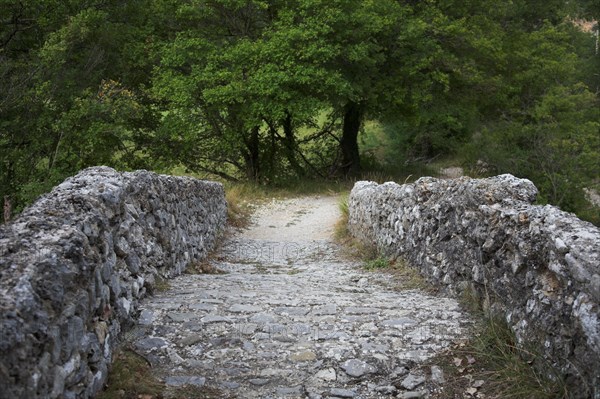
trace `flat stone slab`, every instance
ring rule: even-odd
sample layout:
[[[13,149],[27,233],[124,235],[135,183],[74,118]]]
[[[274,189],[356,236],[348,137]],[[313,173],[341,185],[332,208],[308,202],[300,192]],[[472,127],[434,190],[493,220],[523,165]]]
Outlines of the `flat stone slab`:
[[[408,390],[412,390],[414,389],[425,382],[425,377],[421,375],[416,375],[411,373],[403,380],[401,384],[404,388]]]
[[[144,351],[150,351],[154,350],[168,347],[168,343],[165,339],[157,337],[153,337],[149,338],[144,338],[135,342],[134,346],[139,350]]]
[[[229,312],[236,313],[253,313],[257,312],[261,310],[260,306],[251,305],[239,304],[235,304],[228,309]]]
[[[357,359],[350,359],[342,364],[341,368],[349,375],[353,377],[360,377],[364,375],[376,372],[377,368],[361,360]]]
[[[290,360],[298,362],[312,361],[316,359],[317,357],[316,353],[312,351],[308,350],[300,352],[293,353],[295,354],[290,355]]]
[[[339,388],[332,388],[330,391],[330,395],[335,397],[342,398],[354,398],[358,395],[357,394],[356,390],[345,389]]]
[[[226,317],[215,315],[209,315],[201,318],[201,322],[206,324],[213,323],[230,323],[234,322],[230,319]]]
[[[318,316],[323,315],[336,315],[337,313],[337,306],[334,304],[329,304],[318,307],[314,311],[313,309],[313,314]]]
[[[206,378],[197,376],[170,376],[165,379],[165,383],[170,386],[181,387],[181,386],[190,385],[200,387],[204,386],[206,382]]]
[[[258,314],[253,314],[249,319],[251,322],[259,324],[270,324],[275,323],[276,319],[273,315],[262,313],[256,313]]]
[[[385,320],[382,323],[383,326],[393,327],[401,329],[412,326],[418,323],[417,320],[411,318],[405,317],[401,317],[403,318]]]
[[[202,316],[198,314],[189,312],[168,312],[167,317],[171,320],[177,322],[184,322],[192,320],[201,318]]]
[[[275,313],[282,315],[299,316],[303,316],[309,313],[310,309],[305,307],[279,307],[274,310]]]

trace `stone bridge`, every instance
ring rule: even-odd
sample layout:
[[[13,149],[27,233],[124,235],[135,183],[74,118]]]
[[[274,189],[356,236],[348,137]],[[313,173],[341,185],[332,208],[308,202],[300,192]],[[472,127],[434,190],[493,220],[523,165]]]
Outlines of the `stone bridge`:
[[[228,274],[178,276],[189,265],[204,259],[225,227],[226,204],[221,184],[145,172],[119,173],[104,166],[85,170],[45,195],[13,222],[0,229],[0,398],[90,398],[103,388],[118,340],[129,330],[134,346],[151,362],[162,380],[174,387],[184,384],[216,386],[240,397],[341,397],[376,398],[398,393],[399,397],[422,397],[428,380],[441,379],[436,368],[425,374],[412,367],[462,335],[470,321],[450,296],[432,297],[417,290],[395,290],[385,276],[365,275],[330,238],[330,231],[337,216],[336,199],[324,197],[275,202],[256,215],[252,229],[226,237],[212,264]],[[600,365],[599,303],[600,299],[600,229],[554,207],[532,205],[537,192],[532,182],[505,175],[492,178],[440,180],[427,178],[405,185],[358,182],[351,193],[349,229],[358,238],[373,243],[391,257],[402,257],[450,295],[467,290],[478,294],[490,312],[505,318],[523,344],[533,341],[550,362],[563,371],[580,397],[591,397],[598,386]],[[156,293],[157,282],[173,277],[169,292]]]

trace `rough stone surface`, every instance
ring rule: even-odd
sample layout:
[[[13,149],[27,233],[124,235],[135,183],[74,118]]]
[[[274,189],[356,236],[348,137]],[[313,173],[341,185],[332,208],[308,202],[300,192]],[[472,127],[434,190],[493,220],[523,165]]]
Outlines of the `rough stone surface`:
[[[401,384],[405,389],[412,390],[420,385],[425,382],[425,377],[421,375],[411,373],[405,378],[404,379]]]
[[[134,323],[138,301],[155,288],[156,279],[179,275],[190,262],[202,259],[211,248],[219,231],[224,227],[226,208],[223,188],[220,184],[188,178],[163,176],[148,172],[119,173],[107,167],[89,168],[65,181],[26,210],[13,222],[0,228],[0,398],[91,398],[103,385],[119,333]],[[159,337],[148,337],[137,343],[142,350],[159,351],[167,344]],[[151,325],[155,315],[146,311],[141,318],[142,324]]]
[[[444,296],[433,296],[417,290],[398,291],[388,275],[363,271],[360,264],[344,258],[344,250],[330,239],[339,216],[336,197],[308,197],[266,203],[255,212],[251,229],[229,234],[210,261],[213,266],[226,272],[222,274],[182,275],[172,281],[172,289],[144,300],[140,308],[143,315],[153,314],[151,326],[141,319],[135,330],[133,346],[153,363],[153,371],[163,380],[174,376],[189,375],[206,377],[205,387],[224,390],[223,394],[245,399],[262,398],[313,398],[352,397],[364,399],[383,398],[404,390],[400,384],[409,372],[465,335],[471,322],[461,311],[455,300]],[[147,342],[148,337],[160,338],[167,342],[167,347],[144,349],[135,342]],[[172,313],[185,314],[187,319],[170,317]],[[175,352],[184,362],[174,361]]]
[[[588,397],[600,384],[600,229],[552,206],[532,206],[538,191],[530,181],[506,175],[485,179],[472,179],[465,177],[449,180],[422,178],[412,184],[399,185],[391,182],[380,185],[372,182],[357,182],[351,193],[349,201],[349,227],[353,235],[376,245],[387,254],[405,259],[430,280],[455,292],[466,290],[476,291],[483,299],[486,292],[490,295],[484,302],[490,312],[504,317],[520,341],[536,344],[543,355],[567,376],[568,382],[577,397]]]

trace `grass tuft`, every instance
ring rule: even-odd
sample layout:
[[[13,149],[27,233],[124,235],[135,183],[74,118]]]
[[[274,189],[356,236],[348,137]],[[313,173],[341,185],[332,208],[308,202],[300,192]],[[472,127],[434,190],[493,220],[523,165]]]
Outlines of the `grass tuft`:
[[[436,292],[436,290],[420,273],[416,268],[412,267],[403,259],[397,259],[393,261],[388,261],[389,265],[385,271],[393,276],[395,281],[399,282],[399,288],[407,290],[412,289],[418,289],[432,293]]]
[[[265,196],[258,186],[250,183],[241,183],[226,186],[226,196],[228,215],[228,223],[232,226],[238,228],[244,228],[249,225],[253,209],[252,202],[257,202],[264,199]]]
[[[379,256],[377,258],[369,260],[364,263],[363,268],[367,270],[371,270],[384,269],[389,267],[391,263],[390,262],[387,258]]]
[[[517,344],[516,337],[504,320],[497,317],[490,316],[485,318],[469,349],[473,356],[481,360],[486,370],[476,374],[487,381],[486,391],[491,395],[504,398],[523,398],[540,399],[567,398],[568,394],[563,383],[550,364],[546,364],[544,375],[531,365],[535,362],[546,362],[541,355],[532,350]]]
[[[446,381],[442,390],[432,396],[432,399],[439,399],[451,397],[509,398],[517,399],[523,398],[540,399],[569,399],[573,398],[559,372],[538,352],[526,343],[518,343],[514,333],[503,318],[491,314],[489,307],[490,300],[487,294],[479,295],[473,287],[467,287],[460,295],[461,306],[470,312],[476,321],[469,339],[450,349],[445,353],[430,360],[432,364],[440,365],[445,371]]]
[[[209,259],[205,259],[201,261],[192,262],[186,267],[185,273],[190,274],[226,274],[226,272],[218,268],[211,262],[209,257]]]
[[[170,289],[171,287],[169,280],[159,275],[156,275],[155,279],[155,283],[153,287],[153,292],[164,292]]]
[[[340,217],[336,223],[334,229],[334,237],[337,241],[342,243],[348,241],[351,237],[348,229],[349,209],[349,192],[344,192],[339,195],[338,205],[340,212]]]
[[[162,393],[164,389],[164,385],[154,377],[149,364],[143,357],[130,350],[125,350],[117,353],[114,360],[109,376],[106,389],[97,396],[98,399],[124,399],[144,397],[145,398],[162,398]]]

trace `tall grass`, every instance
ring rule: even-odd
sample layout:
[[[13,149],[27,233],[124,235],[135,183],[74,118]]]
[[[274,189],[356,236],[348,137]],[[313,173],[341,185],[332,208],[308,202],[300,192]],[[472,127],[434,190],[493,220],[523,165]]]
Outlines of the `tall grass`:
[[[473,397],[473,391],[467,395],[466,391],[473,388],[474,380],[483,383],[476,387],[477,397],[517,399],[571,399],[572,396],[560,374],[534,347],[533,343],[518,342],[514,333],[503,318],[490,313],[489,306],[490,299],[487,293],[480,295],[472,289],[466,289],[461,294],[460,303],[472,316],[475,322],[467,340],[448,351],[430,360],[431,363],[444,367],[446,380],[442,396],[434,395],[432,399],[438,399],[452,397]]]
[[[570,398],[569,393],[560,375],[542,355],[525,344],[517,342],[515,335],[503,319],[492,316],[486,316],[480,323],[479,330],[467,351],[480,360],[484,366],[484,370],[477,373],[477,377],[486,380],[486,392],[497,397],[518,399],[522,398],[543,399]],[[533,367],[534,363],[539,367]]]

